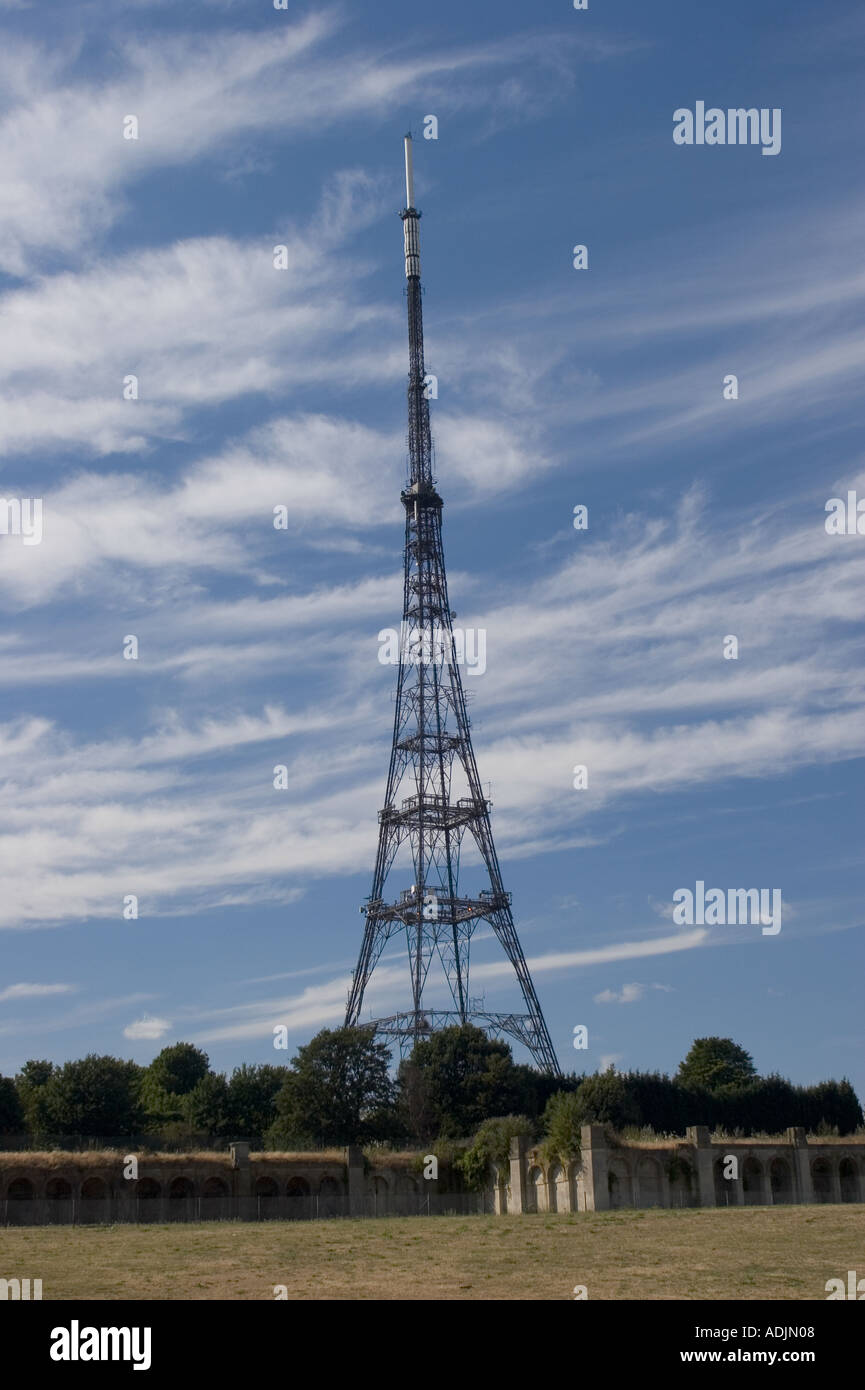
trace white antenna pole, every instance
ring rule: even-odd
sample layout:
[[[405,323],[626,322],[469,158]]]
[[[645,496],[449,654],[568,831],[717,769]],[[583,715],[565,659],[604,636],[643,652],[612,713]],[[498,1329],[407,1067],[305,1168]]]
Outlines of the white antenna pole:
[[[406,278],[420,277],[419,224],[420,215],[414,205],[412,142],[411,134],[407,133],[404,139],[407,206],[400,215],[403,221],[404,230]]]
[[[414,206],[413,173],[412,144],[412,138],[410,133],[405,136],[405,163],[407,208],[411,210]]]

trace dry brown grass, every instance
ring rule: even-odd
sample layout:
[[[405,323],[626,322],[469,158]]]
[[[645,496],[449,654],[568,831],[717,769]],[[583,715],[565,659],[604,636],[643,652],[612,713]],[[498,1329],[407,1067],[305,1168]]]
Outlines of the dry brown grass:
[[[13,1150],[0,1151],[0,1170],[22,1166],[49,1169],[64,1167],[97,1167],[114,1164],[122,1160],[128,1152],[134,1153],[150,1162],[180,1167],[192,1164],[207,1164],[217,1167],[231,1167],[231,1154],[226,1150],[202,1150],[186,1152],[166,1152],[137,1149],[133,1143],[128,1149],[107,1149],[78,1151],[52,1150],[45,1151]],[[310,1151],[258,1151],[249,1153],[252,1164],[271,1161],[300,1163],[307,1166],[345,1164],[345,1151],[338,1148]],[[368,1155],[373,1163],[388,1166],[403,1166],[417,1160],[418,1154],[371,1149]]]
[[[680,1146],[689,1146],[684,1136],[654,1135],[636,1136],[628,1133],[616,1137],[616,1145],[625,1148],[674,1148]],[[756,1133],[747,1137],[733,1137],[721,1131],[715,1131],[710,1136],[712,1143],[737,1146],[760,1145],[789,1146],[789,1140],[786,1134]],[[851,1145],[865,1147],[865,1131],[859,1130],[854,1134],[843,1137],[835,1136],[821,1136],[811,1133],[806,1134],[809,1145]]]
[[[513,1217],[445,1217],[149,1226],[8,1228],[2,1232],[1,1276],[42,1278],[44,1299],[271,1300],[276,1285],[285,1285],[291,1300],[571,1300],[575,1284],[586,1284],[590,1300],[798,1299],[825,1300],[825,1282],[856,1268],[865,1276],[865,1205],[666,1211],[662,1210]]]
[[[333,1148],[311,1151],[258,1151],[250,1153],[250,1162],[259,1162],[268,1160],[283,1161],[291,1161],[310,1165],[318,1162],[330,1164],[345,1162],[345,1150],[340,1148]]]
[[[183,1166],[192,1163],[207,1163],[215,1166],[230,1167],[232,1157],[227,1152],[202,1150],[188,1153],[166,1153],[137,1149],[133,1146],[127,1150],[110,1149],[79,1151],[33,1151],[25,1150],[0,1152],[0,1171],[10,1168],[29,1167],[44,1169],[102,1167],[122,1162],[127,1153],[133,1153],[148,1161]]]

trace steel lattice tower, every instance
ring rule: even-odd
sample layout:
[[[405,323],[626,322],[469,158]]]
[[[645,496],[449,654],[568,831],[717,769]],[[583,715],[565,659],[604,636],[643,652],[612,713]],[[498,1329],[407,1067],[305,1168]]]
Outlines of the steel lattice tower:
[[[387,940],[405,931],[409,953],[413,1009],[369,1024],[381,1035],[398,1039],[402,1051],[438,1028],[475,1021],[494,1036],[506,1034],[525,1045],[543,1071],[559,1074],[557,1059],[513,922],[510,896],[503,887],[490,824],[490,804],[483,796],[471,740],[466,701],[454,641],[441,534],[442,499],[436,490],[424,358],[418,212],[413,199],[412,144],[410,134],[405,140],[407,206],[403,211],[409,347],[408,406],[408,482],[400,497],[405,507],[404,596],[392,747],[372,890],[363,908],[367,926],[347,1005],[346,1026],[358,1025],[365,990]],[[489,924],[514,968],[526,1009],[524,1013],[491,1013],[468,995],[470,942],[473,932],[482,921]],[[489,884],[473,897],[459,896],[460,845],[467,830],[475,840]],[[449,986],[454,1010],[424,1010],[421,999],[430,966],[437,955]],[[410,845],[414,881],[393,903],[385,900],[385,885],[402,844]],[[466,794],[456,794],[455,773]]]

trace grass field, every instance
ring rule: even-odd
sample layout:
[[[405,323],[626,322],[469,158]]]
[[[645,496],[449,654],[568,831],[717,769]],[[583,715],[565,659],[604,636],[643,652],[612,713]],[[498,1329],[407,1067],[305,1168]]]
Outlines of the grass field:
[[[275,1285],[286,1285],[289,1299],[571,1300],[575,1284],[586,1285],[589,1299],[826,1299],[825,1282],[856,1268],[865,1277],[865,1205],[721,1210],[658,1210],[514,1217],[433,1217],[289,1222],[177,1224],[154,1226],[4,1228],[0,1233],[0,1277],[42,1278],[44,1299],[273,1300]]]

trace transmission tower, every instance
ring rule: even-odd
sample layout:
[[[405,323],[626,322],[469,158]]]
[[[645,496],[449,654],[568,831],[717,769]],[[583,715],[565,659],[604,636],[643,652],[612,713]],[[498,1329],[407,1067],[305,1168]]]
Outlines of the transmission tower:
[[[513,922],[510,894],[504,890],[490,825],[491,804],[483,795],[475,760],[447,589],[441,530],[442,501],[432,475],[433,459],[424,355],[419,243],[420,212],[414,207],[411,135],[405,137],[406,206],[403,212],[409,348],[408,405],[408,482],[400,497],[405,508],[404,591],[392,748],[371,894],[361,910],[367,916],[363,941],[348,1000],[345,1026],[358,1026],[366,988],[387,941],[404,933],[408,949],[412,1000],[411,1010],[370,1022],[378,1034],[398,1040],[402,1053],[436,1029],[474,1022],[496,1037],[507,1035],[525,1046],[543,1071],[559,1074],[557,1059]],[[469,993],[470,938],[481,922],[488,924],[514,968],[526,1012],[493,1013]],[[471,896],[459,895],[460,850],[467,831],[475,841],[488,885]],[[446,978],[454,1009],[424,1009],[422,998],[430,967],[436,957]],[[387,901],[386,886],[401,845],[411,850],[411,884]]]

